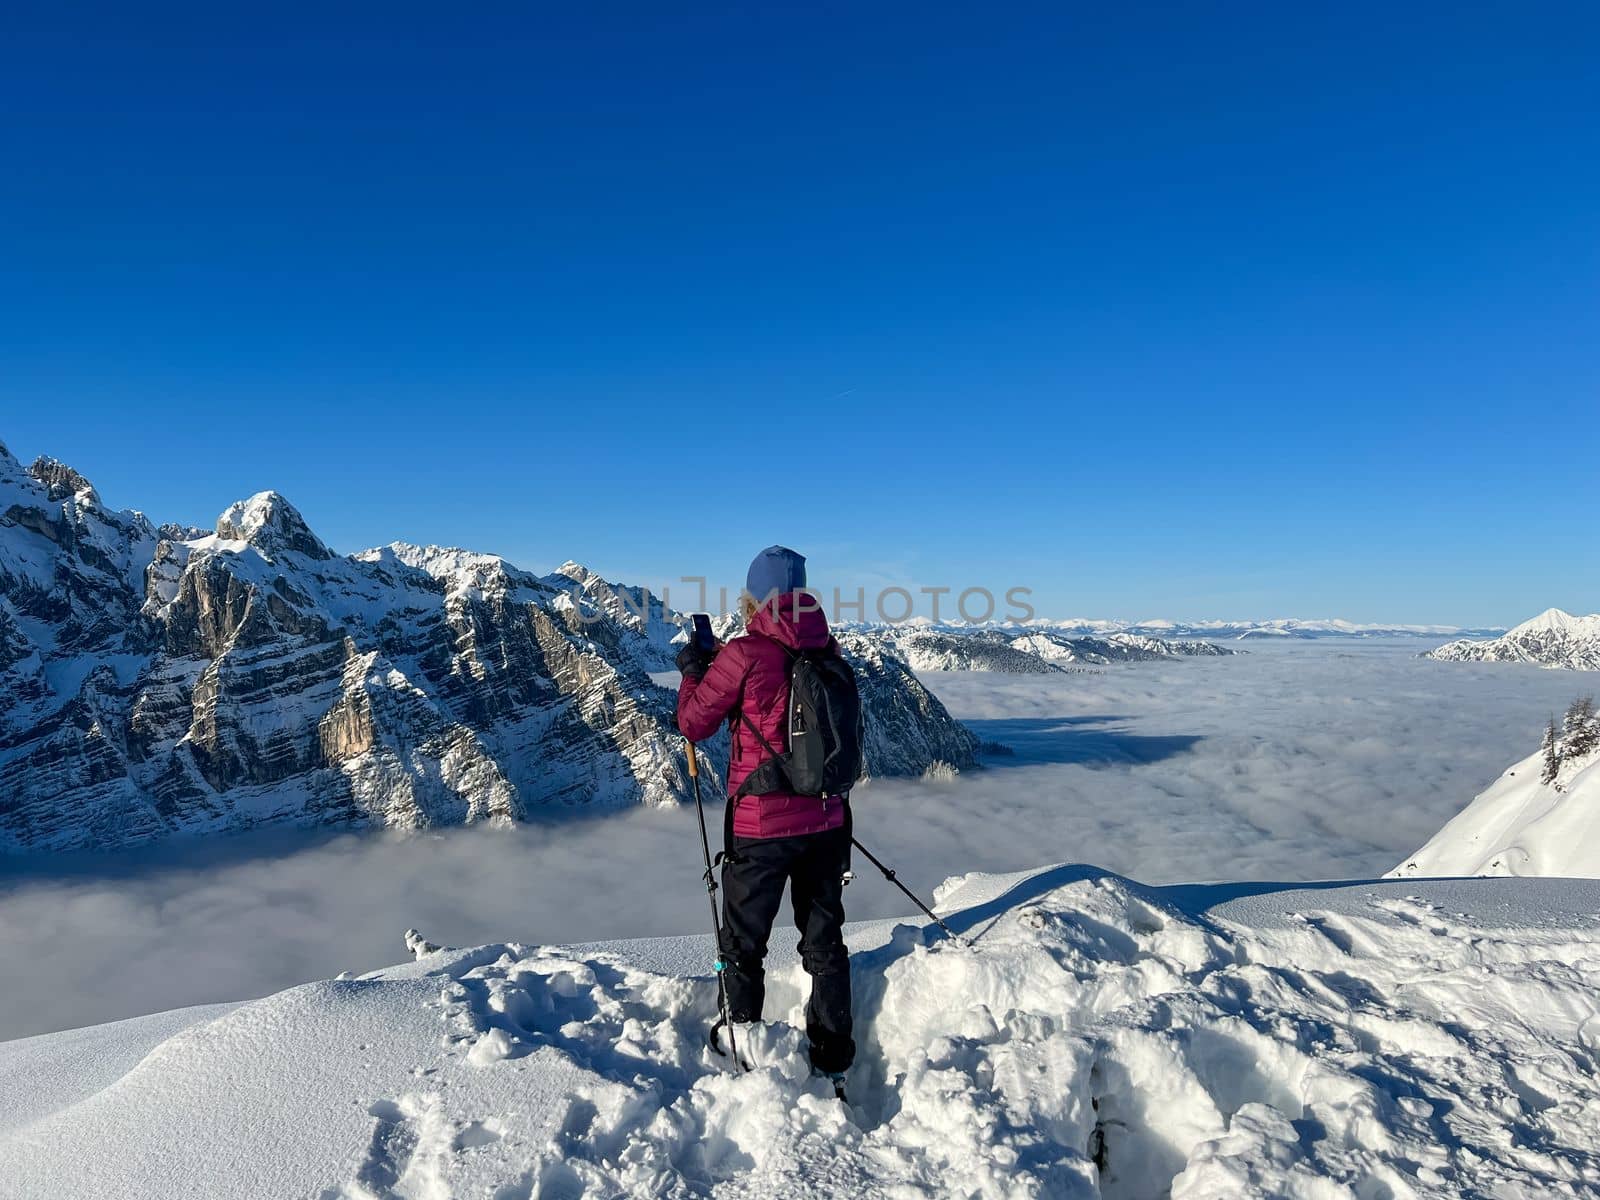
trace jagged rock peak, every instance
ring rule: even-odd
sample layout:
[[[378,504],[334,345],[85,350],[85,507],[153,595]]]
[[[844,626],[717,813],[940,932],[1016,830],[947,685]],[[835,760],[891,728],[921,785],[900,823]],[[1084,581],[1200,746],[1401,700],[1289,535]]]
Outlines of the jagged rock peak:
[[[51,457],[40,455],[28,469],[28,474],[46,486],[51,501],[58,501],[86,492],[98,503],[98,495],[90,482],[72,467]]]
[[[582,587],[588,587],[592,585],[617,586],[586,566],[574,560],[569,559],[557,567],[550,578],[563,577]]]
[[[298,510],[278,492],[267,490],[232,505],[218,517],[216,533],[219,538],[245,541],[269,557],[275,551],[290,550],[315,559],[325,560],[336,557],[311,530]]]
[[[194,526],[168,522],[162,524],[156,528],[156,534],[159,539],[171,542],[186,542],[193,541],[206,537],[210,531]]]

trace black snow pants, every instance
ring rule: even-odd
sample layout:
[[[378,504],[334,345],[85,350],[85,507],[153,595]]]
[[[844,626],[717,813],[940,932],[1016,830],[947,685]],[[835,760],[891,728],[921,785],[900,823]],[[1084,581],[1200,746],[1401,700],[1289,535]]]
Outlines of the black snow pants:
[[[821,833],[770,839],[733,838],[733,855],[723,862],[723,959],[729,964],[723,974],[734,1021],[760,1020],[765,997],[764,956],[786,883],[789,885],[802,962],[813,983],[805,1013],[811,1061],[818,1070],[832,1073],[847,1070],[854,1058],[849,961],[842,935],[843,918],[842,876],[849,862],[850,837],[848,827]]]

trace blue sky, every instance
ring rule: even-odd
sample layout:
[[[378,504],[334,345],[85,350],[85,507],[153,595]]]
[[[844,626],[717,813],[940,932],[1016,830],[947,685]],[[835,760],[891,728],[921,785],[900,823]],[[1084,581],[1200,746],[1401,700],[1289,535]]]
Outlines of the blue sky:
[[[343,551],[398,538],[490,548],[541,570],[569,557],[643,583],[702,573],[737,583],[752,552],[775,540],[806,550],[822,585],[1028,586],[1047,615],[1234,617],[1296,615],[1481,624],[1514,622],[1549,605],[1600,610],[1595,416],[1600,407],[1600,19],[1589,6],[1065,6],[484,6],[73,8],[3,19],[0,208],[0,437],[21,456],[49,452],[78,465],[113,503],[205,525],[234,497],[275,486]]]

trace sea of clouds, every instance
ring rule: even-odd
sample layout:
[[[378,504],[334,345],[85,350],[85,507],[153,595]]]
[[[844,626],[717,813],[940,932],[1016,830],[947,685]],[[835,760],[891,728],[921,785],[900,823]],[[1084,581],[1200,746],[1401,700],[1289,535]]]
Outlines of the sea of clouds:
[[[1436,663],[1415,657],[1427,643],[1399,641],[1244,642],[1241,657],[1116,666],[1096,675],[1026,676],[955,674],[926,677],[954,713],[1015,752],[952,782],[874,781],[856,795],[857,836],[925,894],[945,876],[974,870],[1009,871],[1065,860],[1093,863],[1146,881],[1365,878],[1393,867],[1514,761],[1534,751],[1543,721],[1591,684],[1590,677],[1509,665]],[[692,808],[534,824],[513,831],[463,830],[413,836],[269,834],[171,845],[138,852],[0,860],[0,1040],[186,1005],[247,998],[345,971],[366,971],[405,957],[400,935],[409,926],[453,946],[495,941],[562,942],[684,933],[707,924],[694,813]],[[853,918],[903,914],[910,906],[863,862],[846,896]]]

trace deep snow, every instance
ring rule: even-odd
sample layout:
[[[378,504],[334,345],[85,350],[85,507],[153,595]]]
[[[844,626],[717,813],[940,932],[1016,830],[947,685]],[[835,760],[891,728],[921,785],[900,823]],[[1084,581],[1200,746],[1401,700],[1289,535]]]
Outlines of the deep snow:
[[[513,1197],[1158,1197],[1595,1196],[1600,1186],[1593,1131],[1600,1119],[1600,884],[1568,880],[1396,881],[1310,887],[1232,884],[1150,888],[1094,869],[1066,866],[1013,876],[970,876],[941,888],[941,906],[974,946],[944,944],[913,923],[875,922],[850,929],[862,1049],[847,1110],[806,1074],[793,1028],[802,980],[792,953],[777,953],[758,1071],[727,1075],[702,1047],[701,1033],[715,1005],[706,940],[690,938],[560,948],[510,945],[444,952],[360,978],[310,984],[220,1013],[195,1011],[0,1045],[0,1177],[9,1196],[410,1198]],[[53,1099],[41,1106],[26,1085],[45,1063],[58,1076]]]

